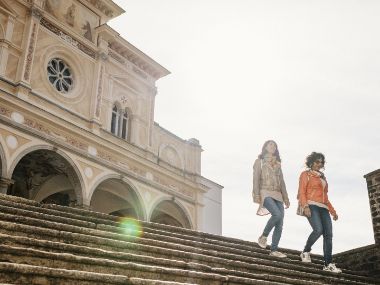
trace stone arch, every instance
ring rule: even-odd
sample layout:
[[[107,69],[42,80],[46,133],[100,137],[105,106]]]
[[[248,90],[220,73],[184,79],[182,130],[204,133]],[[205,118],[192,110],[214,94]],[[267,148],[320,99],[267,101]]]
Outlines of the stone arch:
[[[122,217],[129,217],[141,220],[146,220],[146,213],[143,200],[138,190],[131,181],[116,173],[103,176],[96,181],[89,193],[88,200],[92,210]]]
[[[1,141],[0,143],[0,177],[3,177],[8,178],[7,173],[7,162],[5,154],[4,149],[2,146]]]
[[[184,163],[182,158],[179,154],[178,150],[172,145],[166,144],[162,144],[159,150],[159,158],[163,160],[173,166],[177,168],[182,169],[184,168]]]
[[[177,200],[174,198],[165,197],[155,202],[151,209],[149,217],[149,221],[152,222],[181,227],[189,229],[193,229],[193,224],[189,214],[185,207]]]
[[[68,154],[63,151],[48,145],[37,145],[26,149],[19,153],[12,163],[8,172],[8,176],[12,178],[15,182],[9,194],[31,199],[37,199],[41,202],[56,203],[64,205],[83,205],[84,180],[78,167]],[[52,181],[58,177],[62,178],[58,184],[51,184]],[[64,189],[60,186],[65,185],[69,188]],[[63,195],[66,202],[63,204]],[[54,189],[48,188],[49,185]]]

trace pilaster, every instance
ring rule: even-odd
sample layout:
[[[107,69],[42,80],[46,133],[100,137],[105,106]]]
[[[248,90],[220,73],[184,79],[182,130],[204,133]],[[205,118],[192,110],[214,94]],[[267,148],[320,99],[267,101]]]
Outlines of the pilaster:
[[[27,25],[26,40],[27,45],[25,51],[23,55],[23,67],[21,71],[21,76],[20,80],[25,86],[30,86],[31,75],[33,64],[35,52],[36,43],[39,29],[40,21],[43,15],[43,6],[42,8],[43,2],[41,1],[34,1],[34,2],[30,11],[30,16],[29,21]]]
[[[105,69],[106,63],[108,60],[108,42],[99,35],[98,42],[98,53],[96,67],[96,72],[95,76],[96,80],[96,89],[95,87],[96,96],[93,96],[94,100],[92,104],[92,120],[93,124],[92,129],[94,129],[96,124],[100,129],[101,125],[101,111],[103,92],[104,87]]]

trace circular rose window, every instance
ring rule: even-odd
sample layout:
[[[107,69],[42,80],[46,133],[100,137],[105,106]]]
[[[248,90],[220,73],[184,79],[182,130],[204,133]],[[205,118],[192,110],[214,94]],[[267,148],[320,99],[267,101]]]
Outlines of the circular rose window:
[[[47,67],[48,79],[52,85],[53,85],[56,90],[62,93],[68,93],[73,87],[73,78],[72,73],[69,66],[61,59],[57,58],[52,58],[49,62]]]

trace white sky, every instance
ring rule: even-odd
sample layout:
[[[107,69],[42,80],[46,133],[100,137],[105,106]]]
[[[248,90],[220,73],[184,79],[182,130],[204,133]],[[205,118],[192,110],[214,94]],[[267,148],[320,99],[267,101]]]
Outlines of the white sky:
[[[198,138],[205,151],[202,155],[202,175],[226,187],[223,191],[223,235],[255,241],[261,233],[268,218],[256,216],[257,205],[251,203],[252,165],[266,139],[273,139],[278,143],[291,205],[286,214],[283,235],[279,246],[297,249],[302,249],[311,229],[306,220],[295,215],[298,178],[306,156],[312,151],[324,152],[327,161],[325,173],[329,182],[330,198],[340,217],[334,224],[334,253],[374,243],[372,226],[364,174],[380,168],[380,79],[380,1],[360,0],[297,0],[115,0],[127,12],[109,24],[127,40],[173,73],[157,82],[158,92],[156,99],[155,120],[165,128],[185,139],[193,137]],[[312,251],[319,254],[322,250],[321,238]]]

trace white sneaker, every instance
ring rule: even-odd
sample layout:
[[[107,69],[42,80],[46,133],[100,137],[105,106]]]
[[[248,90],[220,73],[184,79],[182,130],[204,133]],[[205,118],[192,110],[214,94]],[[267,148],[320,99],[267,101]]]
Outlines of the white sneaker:
[[[332,263],[328,264],[329,265],[323,267],[323,270],[326,271],[332,272],[335,273],[341,273],[342,271],[341,269],[337,268],[335,264],[333,263]]]
[[[300,254],[301,260],[301,261],[306,263],[310,263],[312,262],[311,259],[310,252],[303,252]]]
[[[288,256],[278,251],[271,251],[269,255],[272,256],[274,256],[280,258],[285,258]]]
[[[262,248],[266,248],[267,244],[267,237],[263,236],[260,236],[258,240],[258,245]]]

